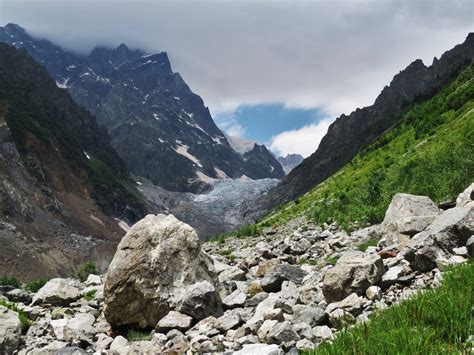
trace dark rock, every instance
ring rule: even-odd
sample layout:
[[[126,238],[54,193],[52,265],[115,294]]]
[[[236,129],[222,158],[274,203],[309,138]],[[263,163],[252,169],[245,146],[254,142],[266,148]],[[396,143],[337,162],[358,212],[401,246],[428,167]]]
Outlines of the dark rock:
[[[262,289],[266,292],[277,292],[281,290],[281,286],[284,281],[290,281],[298,285],[302,283],[303,279],[307,274],[304,270],[297,266],[286,264],[278,264],[273,269],[268,272],[261,282]]]

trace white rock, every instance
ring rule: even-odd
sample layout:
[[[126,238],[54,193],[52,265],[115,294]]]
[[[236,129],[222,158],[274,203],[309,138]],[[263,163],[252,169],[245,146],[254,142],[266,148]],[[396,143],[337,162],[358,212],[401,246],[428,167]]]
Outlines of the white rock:
[[[72,302],[76,300],[80,297],[80,285],[77,280],[71,279],[54,278],[48,281],[34,296],[32,302],[33,305],[43,304],[47,303],[48,304],[63,306],[67,305]]]
[[[176,329],[184,331],[190,328],[192,323],[192,317],[186,315],[175,311],[170,311],[167,315],[158,322],[156,329],[161,332],[165,332],[172,329]]]
[[[366,291],[366,295],[369,300],[380,300],[382,296],[382,291],[380,287],[376,286],[370,286]]]
[[[264,344],[245,344],[240,351],[237,351],[232,354],[237,355],[282,355],[285,353],[278,346],[274,344],[270,345]]]
[[[12,353],[17,350],[19,343],[21,335],[21,324],[17,313],[10,310],[3,306],[0,306],[0,354],[8,354]]]

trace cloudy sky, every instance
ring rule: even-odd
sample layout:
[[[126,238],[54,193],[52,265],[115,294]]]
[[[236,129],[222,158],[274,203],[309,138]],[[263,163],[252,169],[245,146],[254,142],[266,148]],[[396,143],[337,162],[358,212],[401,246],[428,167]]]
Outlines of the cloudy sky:
[[[468,32],[474,30],[474,4],[472,0],[421,0],[391,1],[377,0],[311,1],[289,0],[285,1],[265,0],[175,0],[171,1],[151,0],[0,0],[0,26],[10,22],[18,23],[34,35],[47,38],[68,49],[87,54],[96,44],[115,46],[121,42],[150,51],[168,51],[174,70],[180,72],[193,91],[202,96],[220,127],[232,134],[268,144],[275,152],[282,154],[299,152],[306,156],[315,150],[331,121],[342,113],[349,113],[356,108],[372,104],[376,96],[392,77],[416,58],[421,58],[428,66],[434,57],[464,40]]]

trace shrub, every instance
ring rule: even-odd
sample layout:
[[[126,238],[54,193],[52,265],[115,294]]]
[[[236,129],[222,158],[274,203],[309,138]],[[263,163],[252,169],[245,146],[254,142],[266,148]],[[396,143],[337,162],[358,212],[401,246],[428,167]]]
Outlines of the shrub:
[[[377,246],[379,240],[377,239],[379,238],[371,237],[368,242],[364,243],[362,243],[359,245],[357,247],[358,250],[364,252],[368,249],[369,246]]]
[[[4,276],[0,277],[0,285],[5,286],[11,286],[17,288],[21,288],[21,283],[16,277],[12,276]]]
[[[95,275],[99,274],[99,270],[97,268],[95,263],[90,261],[88,261],[81,266],[78,271],[77,274],[78,279],[82,282],[86,281],[88,276],[91,274],[95,274]]]
[[[47,282],[49,280],[45,279],[40,279],[27,283],[24,287],[24,289],[30,292],[35,293],[39,291]]]
[[[96,290],[94,289],[89,291],[84,294],[84,298],[88,301],[92,301],[93,300],[96,293]]]
[[[151,332],[144,331],[140,330],[129,330],[127,335],[127,339],[130,341],[147,341],[152,339],[152,337]]]

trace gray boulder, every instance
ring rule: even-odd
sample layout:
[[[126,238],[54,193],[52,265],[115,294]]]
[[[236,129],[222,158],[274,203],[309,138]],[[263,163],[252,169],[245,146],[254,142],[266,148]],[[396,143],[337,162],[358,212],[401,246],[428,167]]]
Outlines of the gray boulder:
[[[379,255],[373,253],[369,254],[359,251],[352,250],[344,253],[333,268],[329,269],[325,275],[323,281],[323,293],[325,298],[328,303],[339,301],[354,292],[360,295],[364,295],[368,287],[375,284],[380,280],[384,270],[383,262]]]
[[[68,305],[76,300],[80,297],[80,282],[74,279],[69,279],[55,278],[48,281],[34,296],[32,302],[33,305],[42,304],[50,304],[60,306],[64,306]]]
[[[158,322],[173,309],[199,319],[219,311],[221,303],[218,293],[215,289],[216,277],[212,261],[201,249],[198,237],[194,229],[178,220],[173,215],[148,215],[132,227],[123,238],[109,267],[106,277],[104,289],[105,306],[104,313],[107,320],[112,326],[122,326],[155,327]]]
[[[290,323],[285,321],[285,322],[278,323],[271,328],[266,337],[267,338],[267,342],[271,344],[275,344],[288,343],[292,341],[297,341],[301,338],[297,333],[292,327]]]
[[[301,284],[304,278],[308,274],[304,270],[297,266],[286,264],[279,264],[272,268],[264,277],[261,282],[261,286],[265,292],[277,292],[281,290],[281,286],[284,281],[290,281],[297,285]]]
[[[80,313],[71,318],[64,318],[55,320],[51,320],[51,325],[53,329],[55,335],[58,340],[69,342],[76,340],[86,341],[91,340],[93,336],[96,332],[93,326],[95,319],[93,315],[86,313]]]
[[[166,332],[172,329],[176,329],[184,331],[190,328],[192,323],[192,317],[186,315],[175,311],[170,311],[167,315],[158,322],[156,329],[161,332]]]
[[[10,354],[14,352],[18,348],[21,335],[21,324],[17,313],[10,310],[5,307],[0,306],[0,354]]]
[[[401,193],[397,193],[393,198],[386,212],[385,217],[380,230],[382,234],[400,234],[413,235],[425,229],[435,218],[440,213],[438,208],[427,196],[419,196]]]
[[[474,183],[472,183],[469,187],[460,194],[458,196],[456,200],[456,207],[462,207],[466,205],[474,200]]]
[[[447,265],[456,263],[465,259],[458,256],[453,256],[453,249],[458,247],[465,246],[468,240],[474,233],[474,202],[469,202],[465,206],[452,208],[442,212],[425,231],[419,233],[412,238],[408,247],[404,254],[405,259],[409,261],[413,269],[425,272],[429,271],[437,267],[441,269]]]
[[[292,322],[295,323],[303,322],[313,327],[319,325],[325,324],[328,319],[328,314],[322,309],[318,307],[310,305],[295,305],[293,308],[293,318]]]

